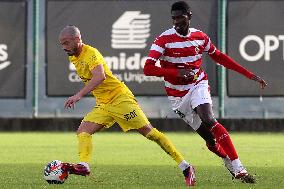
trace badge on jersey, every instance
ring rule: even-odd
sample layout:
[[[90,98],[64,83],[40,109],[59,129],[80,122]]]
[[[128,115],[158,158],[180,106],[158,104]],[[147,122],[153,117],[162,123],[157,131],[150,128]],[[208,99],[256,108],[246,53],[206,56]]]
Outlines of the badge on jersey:
[[[198,54],[199,54],[200,50],[198,47],[195,47],[195,53]]]

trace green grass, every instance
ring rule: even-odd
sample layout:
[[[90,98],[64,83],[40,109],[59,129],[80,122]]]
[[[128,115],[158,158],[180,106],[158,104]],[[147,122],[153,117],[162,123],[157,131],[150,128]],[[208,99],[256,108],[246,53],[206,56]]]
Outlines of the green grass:
[[[154,143],[145,139],[137,133],[114,133],[103,132],[94,135],[93,139],[94,147],[94,160],[91,166],[92,167],[93,175],[89,177],[84,177],[71,175],[63,185],[49,185],[43,179],[43,168],[45,164],[51,160],[56,159],[69,162],[78,162],[77,149],[77,141],[75,133],[0,133],[0,189],[7,188],[11,189],[20,188],[26,189],[31,188],[39,189],[40,188],[89,188],[126,188],[152,188],[156,189],[160,188],[164,189],[169,188],[173,189],[180,188],[185,188],[182,174],[175,162]],[[214,188],[218,189],[227,188],[257,188],[284,188],[284,133],[277,134],[255,133],[232,133],[231,136],[239,153],[240,158],[250,172],[257,175],[257,184],[245,184],[235,180],[233,182],[230,176],[226,170],[222,165],[220,159],[207,150],[201,138],[196,133],[166,133],[167,135],[181,152],[188,161],[195,165],[197,177],[197,186],[194,188]]]

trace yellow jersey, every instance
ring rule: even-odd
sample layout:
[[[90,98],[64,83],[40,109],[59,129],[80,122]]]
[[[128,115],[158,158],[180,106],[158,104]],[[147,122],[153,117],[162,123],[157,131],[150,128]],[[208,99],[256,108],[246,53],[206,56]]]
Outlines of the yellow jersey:
[[[97,105],[98,104],[106,104],[112,102],[112,100],[119,96],[120,94],[124,94],[127,93],[133,95],[132,93],[124,83],[120,81],[113,75],[111,71],[108,67],[103,57],[99,51],[97,49],[85,44],[83,44],[82,50],[79,56],[77,57],[73,56],[69,56],[69,61],[75,65],[78,76],[81,78],[85,85],[90,81],[93,76],[91,72],[94,68],[100,64],[102,64],[105,72],[106,78],[103,82],[92,91],[92,93],[96,98]]]

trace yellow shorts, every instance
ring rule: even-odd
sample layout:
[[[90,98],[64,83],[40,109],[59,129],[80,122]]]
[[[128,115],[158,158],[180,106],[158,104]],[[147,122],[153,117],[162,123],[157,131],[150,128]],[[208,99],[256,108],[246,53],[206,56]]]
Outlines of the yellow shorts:
[[[119,96],[114,100],[114,101],[108,104],[103,104],[97,105],[84,117],[83,121],[86,121],[104,125],[105,129],[110,127],[116,122],[118,123],[124,132],[125,132],[131,129],[138,129],[144,126],[149,124],[149,121],[133,96],[129,94],[123,94]]]

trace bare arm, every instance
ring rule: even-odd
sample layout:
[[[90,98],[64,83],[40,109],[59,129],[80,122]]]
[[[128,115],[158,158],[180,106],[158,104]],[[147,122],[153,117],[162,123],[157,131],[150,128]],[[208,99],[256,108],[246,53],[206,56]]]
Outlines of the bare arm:
[[[78,92],[74,95],[68,98],[65,103],[64,107],[67,108],[73,108],[74,110],[75,104],[75,103],[79,101],[82,97],[89,93],[93,90],[105,80],[106,78],[103,66],[104,65],[100,64],[97,66],[92,70],[91,71],[92,75],[92,79]]]

